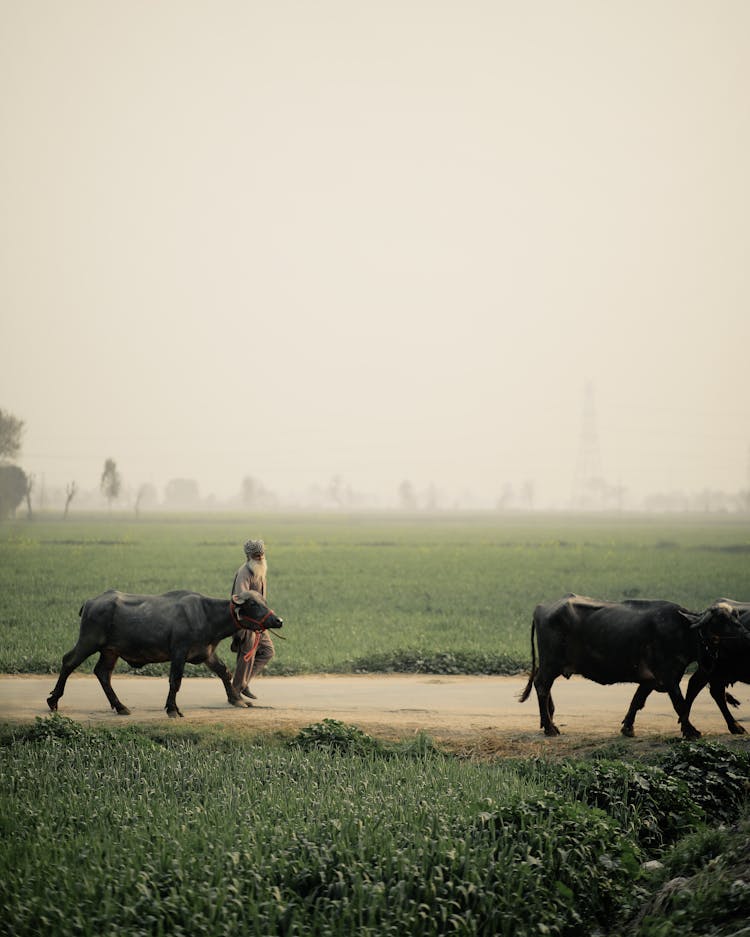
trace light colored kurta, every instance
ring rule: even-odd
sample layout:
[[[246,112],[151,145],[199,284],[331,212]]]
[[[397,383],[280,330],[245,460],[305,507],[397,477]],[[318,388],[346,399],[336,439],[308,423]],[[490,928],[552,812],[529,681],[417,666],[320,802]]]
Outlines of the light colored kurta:
[[[258,674],[274,656],[275,652],[273,643],[267,632],[261,632],[260,639],[254,655],[247,661],[243,658],[251,650],[255,639],[255,633],[246,630],[237,634],[232,642],[231,649],[237,652],[236,664],[232,679],[233,688],[239,693],[246,688],[250,679]],[[257,591],[266,598],[267,582],[267,564],[264,556],[259,560],[251,558],[236,571],[231,592],[232,596],[243,591]]]

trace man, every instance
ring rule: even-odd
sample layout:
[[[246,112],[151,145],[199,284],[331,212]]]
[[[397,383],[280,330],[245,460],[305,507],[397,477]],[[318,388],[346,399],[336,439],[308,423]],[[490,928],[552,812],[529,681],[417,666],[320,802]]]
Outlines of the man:
[[[253,649],[257,634],[248,630],[236,633],[231,645],[231,650],[237,653],[236,665],[232,679],[232,684],[235,690],[251,700],[258,698],[248,688],[248,681],[262,670],[275,655],[273,642],[267,632],[261,632],[254,654]],[[265,597],[267,590],[267,567],[263,540],[249,540],[243,545],[247,561],[236,571],[231,592],[232,595],[245,591],[255,590]]]

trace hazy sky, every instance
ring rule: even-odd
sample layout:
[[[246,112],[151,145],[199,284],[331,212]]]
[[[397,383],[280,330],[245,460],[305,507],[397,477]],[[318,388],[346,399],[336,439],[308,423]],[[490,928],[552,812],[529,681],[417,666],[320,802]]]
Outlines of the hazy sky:
[[[105,457],[113,457],[129,486],[192,476],[204,495],[232,496],[248,474],[283,495],[340,477],[357,490],[392,499],[400,481],[494,501],[506,485],[534,480],[538,506],[569,500],[580,454],[585,386],[593,386],[602,473],[637,497],[652,491],[747,488],[750,459],[750,4],[742,0],[453,0],[265,0],[89,0],[0,0],[0,406],[27,421],[21,464],[51,485],[97,487]]]

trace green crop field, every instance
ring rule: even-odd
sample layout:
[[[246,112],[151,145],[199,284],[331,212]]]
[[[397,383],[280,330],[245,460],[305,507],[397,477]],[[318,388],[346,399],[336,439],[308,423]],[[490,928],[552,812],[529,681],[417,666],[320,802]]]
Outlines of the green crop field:
[[[681,742],[652,762],[631,762],[605,754],[588,762],[501,761],[474,764],[438,752],[426,737],[389,747],[352,728],[328,720],[283,743],[225,736],[210,731],[180,732],[171,724],[150,734],[143,728],[87,729],[60,716],[48,716],[29,727],[0,730],[0,935],[61,937],[275,935],[302,937],[412,935],[563,935],[612,934],[648,937],[741,933],[750,907],[746,870],[748,819],[742,819],[750,773],[750,754],[745,746]],[[660,860],[649,872],[645,862]]]
[[[366,515],[287,516],[269,515],[249,518],[207,517],[142,519],[97,517],[65,522],[42,517],[31,523],[20,521],[0,526],[0,672],[56,672],[63,654],[76,642],[80,604],[87,598],[109,588],[148,594],[183,587],[216,596],[227,596],[235,570],[243,560],[241,545],[248,536],[262,536],[268,545],[270,603],[286,622],[270,673],[396,669],[480,672],[516,672],[528,665],[530,616],[536,603],[571,591],[614,600],[626,597],[666,598],[697,610],[722,595],[747,600],[750,596],[750,523],[732,516],[712,519],[689,515],[670,518],[632,517],[467,516],[413,517]],[[96,660],[90,659],[81,669],[90,670]]]
[[[381,742],[333,719],[309,726],[293,737],[174,725],[87,728],[56,714],[26,726],[0,724],[0,934],[9,936],[274,935],[554,935],[619,934],[625,937],[690,937],[742,933],[750,912],[747,858],[750,752],[746,736],[692,743],[673,739],[646,757],[618,739],[582,758],[491,759],[441,752],[424,733],[406,742]],[[267,540],[270,601],[286,622],[272,667],[275,672],[409,669],[498,673],[528,664],[530,617],[535,603],[573,591],[614,599],[631,596],[668,598],[698,609],[722,595],[749,598],[750,527],[736,518],[413,517],[272,517],[90,518],[65,522],[44,517],[0,526],[0,672],[53,672],[76,639],[81,601],[111,586],[136,593],[185,588],[226,596],[248,535]]]

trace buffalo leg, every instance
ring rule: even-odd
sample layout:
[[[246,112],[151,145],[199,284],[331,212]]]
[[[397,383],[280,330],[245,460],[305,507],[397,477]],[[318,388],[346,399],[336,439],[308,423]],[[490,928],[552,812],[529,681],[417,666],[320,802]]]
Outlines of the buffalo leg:
[[[180,688],[184,672],[184,668],[186,657],[185,653],[174,655],[171,661],[169,683],[169,690],[165,706],[167,714],[170,718],[181,717],[183,716],[176,703],[176,696]]]
[[[553,721],[554,707],[551,696],[551,687],[556,677],[549,678],[547,675],[542,675],[541,670],[535,678],[534,683],[538,699],[540,715],[540,724],[546,736],[555,736],[560,734],[560,731]]]
[[[710,692],[725,720],[729,731],[733,734],[746,734],[745,728],[736,721],[729,711],[727,704],[727,696],[725,684],[721,680],[713,681],[710,682]]]
[[[246,707],[247,703],[243,700],[241,696],[234,688],[232,684],[232,675],[222,660],[212,653],[205,661],[207,667],[220,678],[224,686],[227,696],[228,702],[233,705],[239,707]]]
[[[63,656],[60,673],[56,685],[47,700],[50,710],[57,711],[59,699],[63,696],[66,683],[69,676],[77,667],[98,649],[95,647],[87,647],[79,641],[73,648]]]
[[[130,711],[126,706],[121,703],[111,685],[111,677],[119,655],[114,651],[109,649],[101,652],[99,659],[94,669],[94,673],[98,679],[111,706],[119,715],[130,715]]]
[[[689,715],[694,701],[699,694],[709,681],[709,674],[700,667],[692,674],[688,682],[685,695],[685,718],[689,719]]]
[[[621,733],[627,737],[634,737],[634,723],[637,712],[643,708],[648,697],[654,688],[652,684],[640,684],[637,689],[633,697],[628,710],[622,722]]]
[[[670,699],[677,714],[683,737],[690,739],[696,739],[701,737],[701,733],[690,722],[685,700],[679,687],[679,683],[676,683],[672,686],[667,688]]]
[[[745,728],[738,723],[731,714],[727,704],[738,705],[738,701],[726,692],[726,685],[721,681],[710,680],[710,692],[724,718],[728,728],[732,734],[746,734]],[[688,718],[694,700],[709,681],[709,674],[699,668],[690,678],[685,695],[686,707],[686,715]]]

